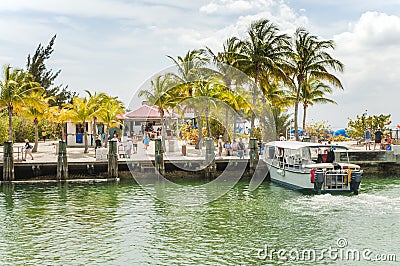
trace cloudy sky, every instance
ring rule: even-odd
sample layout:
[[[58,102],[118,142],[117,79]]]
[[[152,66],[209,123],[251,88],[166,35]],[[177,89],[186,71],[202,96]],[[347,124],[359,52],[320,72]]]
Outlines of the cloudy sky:
[[[0,6],[0,65],[9,64],[18,67],[25,67],[27,55],[33,54],[39,42],[46,45],[53,35],[57,34],[54,52],[48,64],[50,68],[62,71],[57,81],[80,93],[86,89],[106,92],[118,97],[128,105],[140,85],[155,73],[172,65],[166,55],[176,56],[183,55],[190,49],[209,47],[216,51],[220,50],[224,39],[233,36],[243,37],[251,21],[262,18],[268,18],[279,26],[282,31],[291,35],[299,25],[324,39],[333,39],[337,46],[334,55],[345,64],[345,73],[339,75],[345,87],[344,91],[336,90],[332,97],[339,105],[314,106],[309,112],[309,121],[328,120],[333,127],[345,127],[348,119],[368,110],[368,114],[392,114],[392,126],[400,124],[400,84],[400,2],[396,0],[378,1],[374,0],[227,0],[65,0],[15,0],[2,2]]]

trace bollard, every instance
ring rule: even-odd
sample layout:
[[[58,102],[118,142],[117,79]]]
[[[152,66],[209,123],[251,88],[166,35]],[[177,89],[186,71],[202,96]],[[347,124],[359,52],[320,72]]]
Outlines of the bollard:
[[[14,170],[13,151],[13,143],[10,141],[6,141],[5,143],[4,141],[3,160],[3,181],[10,181],[14,180],[15,176],[14,175]]]
[[[60,140],[58,144],[58,151],[57,170],[57,180],[64,180],[68,179],[68,164],[67,159],[66,142],[62,140]]]
[[[163,156],[164,151],[163,150],[162,143],[161,139],[155,139],[155,166],[157,171],[162,175],[166,174],[165,173],[164,163]]]
[[[206,165],[205,174],[206,178],[211,178],[213,177],[216,170],[215,155],[214,140],[211,138],[206,138],[205,141],[206,145],[206,149],[205,160],[207,167]]]
[[[111,140],[112,141],[109,141],[108,161],[108,177],[111,178],[118,178],[118,164],[117,145],[117,141],[115,141]]]
[[[250,166],[250,171],[253,173],[258,163],[259,157],[257,139],[255,138],[251,138],[249,141],[249,148]]]

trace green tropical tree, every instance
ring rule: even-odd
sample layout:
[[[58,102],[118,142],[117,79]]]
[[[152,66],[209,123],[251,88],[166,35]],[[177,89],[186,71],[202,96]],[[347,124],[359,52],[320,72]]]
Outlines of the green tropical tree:
[[[35,144],[33,149],[32,152],[37,152],[39,143],[39,134],[38,130],[39,120],[48,117],[48,113],[47,111],[49,107],[49,101],[54,99],[52,98],[54,97],[46,97],[45,92],[43,91],[39,92],[35,91],[36,92],[32,92],[29,96],[30,99],[33,99],[33,101],[29,101],[26,105],[22,107],[22,112],[23,116],[24,116],[32,121],[35,129]]]
[[[120,119],[124,112],[124,104],[119,100],[115,97],[112,97],[107,95],[103,95],[103,99],[101,101],[101,107],[97,110],[99,110],[96,115],[98,122],[102,123],[104,126],[104,131],[107,132],[109,128],[110,128],[122,125]],[[105,147],[107,147],[107,140],[105,143]]]
[[[211,49],[207,47],[207,51],[217,65],[218,70],[224,81],[226,90],[230,91],[230,94],[233,95],[232,83],[235,82],[236,83],[242,81],[240,80],[241,76],[238,69],[238,60],[241,56],[240,52],[242,43],[237,37],[232,37],[227,39],[223,45],[223,51],[216,53],[214,53]],[[229,115],[229,110],[230,109],[226,108],[225,113],[225,140],[228,141]],[[236,125],[236,115],[234,115],[233,127],[235,131]],[[230,101],[232,104],[235,100],[231,97]]]
[[[44,90],[39,83],[32,81],[32,75],[23,71],[22,69],[14,69],[9,65],[5,65],[3,72],[3,78],[0,82],[0,110],[6,110],[8,115],[9,121],[9,140],[13,142],[12,116],[14,112],[20,113],[23,107],[35,101],[35,99],[31,98],[30,94],[35,91],[40,92]]]
[[[242,43],[242,49],[241,54],[245,56],[239,59],[238,65],[242,71],[254,79],[252,102],[255,107],[257,100],[257,89],[261,77],[264,76],[264,80],[271,78],[280,77],[286,80],[286,75],[285,68],[287,68],[287,62],[284,60],[289,53],[290,43],[290,38],[285,34],[280,34],[278,27],[266,19],[263,19],[252,23],[247,33],[249,38]],[[255,113],[253,112],[251,119],[251,124],[250,137],[253,137],[254,129]]]
[[[165,114],[169,112],[169,110],[173,108],[185,97],[178,89],[181,86],[174,86],[173,76],[170,73],[165,75],[160,75],[155,78],[151,81],[151,90],[141,90],[139,93],[139,97],[145,97],[148,103],[152,105],[157,107],[160,114],[160,119],[162,127],[161,134],[162,132],[162,139],[163,147],[165,147],[166,132],[165,127]]]
[[[85,146],[84,153],[88,153],[88,139],[86,129],[86,122],[91,121],[91,119],[97,115],[100,111],[97,104],[86,97],[81,98],[79,97],[73,97],[72,103],[68,103],[63,106],[68,109],[68,113],[67,117],[73,122],[77,124],[79,123],[83,125],[84,144]]]
[[[293,51],[291,55],[292,65],[291,73],[294,75],[294,83],[297,83],[297,88],[294,115],[294,127],[296,140],[299,140],[298,129],[298,106],[300,102],[300,95],[304,84],[308,83],[307,79],[314,78],[323,82],[325,81],[336,87],[343,89],[341,82],[338,77],[337,77],[329,71],[332,70],[342,72],[344,67],[340,61],[332,57],[327,51],[334,49],[335,45],[333,40],[321,40],[316,36],[310,34],[309,32],[302,28],[298,28],[295,33],[293,47]]]
[[[183,98],[191,97],[195,90],[199,80],[203,79],[203,76],[209,75],[209,69],[206,69],[205,66],[209,61],[208,57],[205,50],[201,49],[197,50],[190,50],[186,53],[184,57],[178,56],[177,59],[170,56],[168,56],[173,62],[175,64],[178,73],[171,73],[171,79],[174,84],[172,86],[177,89],[175,91],[180,95],[184,94]],[[199,140],[198,147],[202,147],[202,132],[201,127],[199,124]],[[194,107],[194,112],[196,117],[198,117],[198,111]],[[181,106],[182,109],[184,109],[191,106]],[[201,118],[197,121],[201,123]],[[184,101],[186,105],[189,102]]]
[[[302,125],[304,130],[306,127],[306,120],[307,108],[316,104],[323,104],[327,103],[338,104],[333,100],[325,97],[325,94],[331,94],[333,90],[331,87],[323,83],[316,79],[308,79],[307,83],[303,83],[302,89],[300,95],[300,101],[303,106],[303,121]]]

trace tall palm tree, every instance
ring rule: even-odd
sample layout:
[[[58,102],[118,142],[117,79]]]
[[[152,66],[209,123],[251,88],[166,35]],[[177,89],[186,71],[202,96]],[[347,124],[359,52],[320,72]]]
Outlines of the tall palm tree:
[[[176,59],[170,56],[168,56],[173,62],[177,68],[178,74],[174,73],[171,73],[172,80],[176,84],[172,85],[176,88],[176,92],[183,93],[187,97],[191,97],[195,90],[199,80],[203,79],[203,75],[209,75],[210,70],[203,67],[210,61],[206,54],[205,50],[201,49],[198,50],[190,50],[186,53],[184,57],[178,56]],[[199,134],[199,142],[198,144],[199,148],[202,147],[202,133],[201,122],[198,118]],[[197,117],[197,111],[194,107],[195,116]]]
[[[300,101],[303,106],[303,121],[302,125],[304,131],[306,122],[306,112],[308,107],[318,103],[327,103],[338,104],[334,100],[324,97],[326,93],[327,94],[332,94],[332,88],[316,79],[311,78],[307,80],[307,83],[303,83],[302,89],[300,95]]]
[[[242,42],[236,37],[232,37],[227,39],[223,45],[223,52],[214,53],[211,49],[207,47],[207,50],[210,55],[215,63],[217,63],[217,67],[224,80],[225,86],[228,91],[233,92],[231,86],[235,79],[239,79],[239,71],[236,67],[238,66],[238,60],[241,56],[240,51]],[[225,114],[225,140],[228,140],[229,111],[226,107]],[[234,116],[234,132],[236,127],[236,116]]]
[[[104,102],[108,100],[109,97],[104,93],[99,93],[95,92],[94,94],[89,91],[90,90],[86,90],[84,91],[88,94],[89,104],[90,105],[96,106],[97,110],[98,109],[102,108]],[[96,125],[97,127],[98,118],[95,116],[93,116],[92,119],[92,141],[93,139],[93,142],[97,132]],[[106,144],[107,146],[107,141]]]
[[[162,132],[162,139],[163,147],[165,147],[165,137],[166,139],[165,130],[165,115],[170,109],[175,107],[177,103],[179,103],[184,96],[180,94],[177,90],[178,86],[175,87],[170,73],[165,75],[160,75],[151,81],[152,90],[141,90],[139,93],[139,97],[144,96],[151,105],[157,106],[158,110],[160,114],[160,118],[162,127],[161,134]]]
[[[80,123],[83,125],[84,143],[85,146],[84,153],[88,153],[88,141],[86,129],[86,122],[89,121],[100,112],[97,104],[90,100],[86,97],[81,98],[79,97],[74,97],[71,103],[65,104],[64,106],[69,109],[68,113],[68,117],[72,122],[76,123]]]
[[[5,65],[3,72],[3,80],[0,80],[0,110],[6,109],[8,114],[9,122],[9,137],[10,141],[13,141],[12,120],[12,116],[14,112],[20,112],[23,106],[24,106],[30,101],[34,101],[29,96],[30,93],[34,91],[44,91],[40,84],[32,81],[32,75],[26,73],[21,69],[14,69],[9,65]]]
[[[257,99],[257,88],[259,85],[259,81],[262,75],[277,76],[284,78],[286,76],[285,72],[286,64],[285,58],[289,52],[289,48],[290,38],[285,34],[279,33],[278,27],[266,19],[263,19],[252,23],[247,33],[249,38],[243,42],[241,54],[245,57],[239,59],[239,66],[241,70],[254,79],[252,103],[255,107]],[[251,119],[251,127],[250,136],[252,137],[254,133],[254,129],[255,113],[253,112]]]
[[[107,96],[109,95],[104,94],[101,102],[101,106],[96,114],[96,116],[99,122],[103,123],[104,127],[104,131],[107,132],[108,129],[115,126],[119,126],[122,125],[122,124],[119,117],[124,113],[124,104],[119,100],[115,97]],[[105,143],[105,147],[107,147],[107,140]]]
[[[335,45],[333,40],[319,40],[317,36],[311,35],[309,32],[302,28],[298,28],[295,33],[293,51],[291,57],[293,66],[291,71],[294,76],[294,82],[297,82],[297,90],[295,103],[294,122],[295,134],[296,140],[299,140],[298,129],[298,106],[300,102],[300,95],[304,83],[307,84],[307,78],[315,78],[321,81],[326,81],[336,87],[343,89],[341,82],[338,77],[328,71],[332,70],[342,72],[343,72],[344,66],[339,60],[333,58],[327,51],[334,49]]]
[[[54,97],[46,97],[46,93],[44,91],[42,92],[32,92],[29,96],[29,100],[26,105],[22,107],[22,112],[24,116],[30,119],[32,119],[34,125],[35,131],[35,144],[33,149],[32,152],[37,152],[39,141],[38,143],[39,137],[38,128],[39,120],[43,118],[47,117],[48,114],[47,111],[49,107],[49,102],[50,100],[54,100]]]

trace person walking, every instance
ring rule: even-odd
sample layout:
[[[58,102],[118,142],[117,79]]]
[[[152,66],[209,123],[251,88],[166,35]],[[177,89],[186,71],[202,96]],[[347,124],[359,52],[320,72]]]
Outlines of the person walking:
[[[138,139],[137,135],[133,135],[132,141],[133,153],[136,154],[137,152],[137,147]]]
[[[32,153],[33,146],[30,144],[28,139],[25,139],[25,147],[24,145],[25,151],[25,158],[23,158],[23,161],[26,161],[27,155],[28,154],[30,155],[32,160],[34,160]]]
[[[368,127],[365,132],[365,140],[366,150],[371,150],[371,141],[372,143],[371,134],[371,129],[372,128]]]
[[[143,139],[143,141],[146,151],[148,149],[149,143],[150,139],[149,141],[149,137],[148,133],[145,133],[145,135]]]

